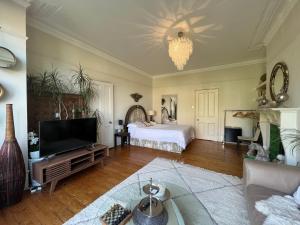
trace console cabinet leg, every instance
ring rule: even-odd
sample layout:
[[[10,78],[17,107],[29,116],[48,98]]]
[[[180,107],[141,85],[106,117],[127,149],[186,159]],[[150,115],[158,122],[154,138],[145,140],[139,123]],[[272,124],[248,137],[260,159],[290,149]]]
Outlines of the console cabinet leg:
[[[58,180],[55,180],[51,182],[50,190],[50,194],[53,193],[57,184]]]

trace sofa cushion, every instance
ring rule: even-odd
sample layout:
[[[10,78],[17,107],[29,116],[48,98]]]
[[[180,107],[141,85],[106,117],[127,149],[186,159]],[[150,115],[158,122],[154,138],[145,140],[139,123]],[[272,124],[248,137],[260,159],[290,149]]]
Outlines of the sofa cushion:
[[[267,199],[273,195],[278,195],[282,196],[286,195],[285,193],[271,189],[267,188],[257,185],[252,184],[248,186],[247,186],[245,191],[246,191],[247,204],[249,217],[251,224],[252,225],[261,225],[263,224],[266,217],[255,209],[255,203],[258,201]]]

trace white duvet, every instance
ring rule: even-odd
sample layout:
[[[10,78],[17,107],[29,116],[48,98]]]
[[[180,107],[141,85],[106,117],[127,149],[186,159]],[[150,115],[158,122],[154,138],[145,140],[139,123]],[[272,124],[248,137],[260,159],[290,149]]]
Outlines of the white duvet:
[[[137,138],[135,139],[163,142],[175,143],[182,148],[185,149],[186,147],[189,143],[194,137],[194,129],[190,126],[183,125],[163,124],[158,124],[148,127],[139,127],[141,126],[133,127],[128,126],[128,130],[130,134],[131,138]]]

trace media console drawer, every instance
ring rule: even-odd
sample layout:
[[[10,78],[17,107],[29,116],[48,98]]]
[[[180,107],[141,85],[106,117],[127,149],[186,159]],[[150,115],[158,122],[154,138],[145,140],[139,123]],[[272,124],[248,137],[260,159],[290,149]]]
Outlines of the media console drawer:
[[[109,155],[109,150],[107,146],[103,145],[96,145],[95,147],[88,149],[88,148],[76,150],[71,152],[65,153],[61,155],[55,156],[53,158],[47,159],[37,162],[33,164],[33,173],[32,175],[33,179],[42,185],[46,185],[47,183],[51,183],[50,193],[53,192],[58,181],[78,172],[91,166],[100,163],[103,167],[103,159]]]
[[[69,173],[71,172],[71,166],[70,162],[65,162],[55,165],[49,167],[44,169],[43,172],[44,176],[43,183],[46,183],[54,179]]]

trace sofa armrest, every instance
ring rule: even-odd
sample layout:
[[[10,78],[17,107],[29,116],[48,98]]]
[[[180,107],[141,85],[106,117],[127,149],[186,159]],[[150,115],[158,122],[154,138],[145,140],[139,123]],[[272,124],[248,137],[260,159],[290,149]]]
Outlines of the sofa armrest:
[[[283,165],[278,164],[269,162],[265,162],[253,160],[245,159],[244,162],[244,169],[243,173],[244,173],[243,179],[246,187],[251,184],[262,186],[268,188],[289,194],[292,194],[297,189],[300,184],[300,169],[299,167]]]

